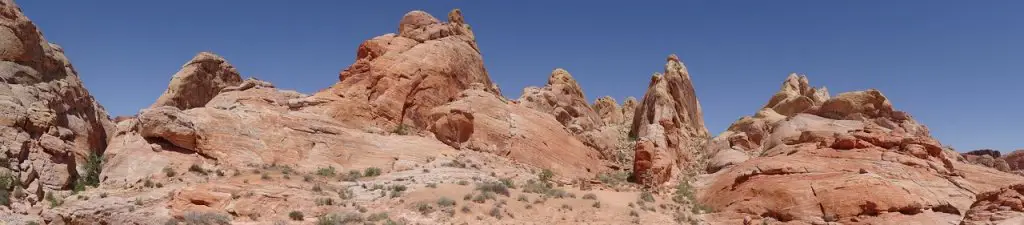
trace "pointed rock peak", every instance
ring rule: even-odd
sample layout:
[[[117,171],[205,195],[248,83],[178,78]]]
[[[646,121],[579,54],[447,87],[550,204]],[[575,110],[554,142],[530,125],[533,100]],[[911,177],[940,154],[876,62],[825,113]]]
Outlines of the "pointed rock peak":
[[[779,90],[769,101],[763,108],[770,108],[785,116],[790,116],[811,110],[819,106],[830,98],[827,89],[816,89],[811,86],[806,75],[791,72],[783,82]]]
[[[449,23],[460,24],[464,24],[465,22],[463,16],[463,15],[460,9],[456,8],[456,9],[451,10],[448,15],[448,21]]]
[[[548,85],[563,84],[570,84],[575,85],[576,81],[568,71],[562,68],[555,68],[551,73],[548,80]]]
[[[182,110],[204,106],[225,88],[237,86],[242,83],[241,78],[236,68],[228,62],[222,57],[210,52],[200,52],[184,65],[181,70],[174,74],[167,90],[157,100],[151,107],[152,108],[167,106],[175,107]]]
[[[668,56],[667,61],[665,68],[665,72],[668,74],[674,73],[678,73],[685,78],[689,79],[687,69],[685,66],[676,54],[672,54]]]

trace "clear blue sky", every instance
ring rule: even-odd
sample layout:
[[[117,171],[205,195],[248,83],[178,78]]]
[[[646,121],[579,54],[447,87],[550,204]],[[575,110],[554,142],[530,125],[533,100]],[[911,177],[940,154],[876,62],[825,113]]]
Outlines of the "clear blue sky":
[[[936,137],[962,151],[980,148],[993,148],[1005,151],[1024,147],[1024,13],[1024,4],[1020,1],[640,1],[605,3],[587,1],[376,1],[249,1],[19,0],[21,7],[41,28],[49,40],[62,45],[89,89],[113,115],[131,115],[150,104],[161,94],[174,71],[199,51],[212,51],[227,58],[245,75],[271,81],[279,87],[312,93],[335,83],[338,72],[353,62],[356,47],[364,40],[395,31],[403,13],[420,8],[442,19],[451,8],[462,8],[478,39],[488,71],[507,97],[518,97],[525,86],[543,85],[552,68],[564,67],[578,79],[590,99],[610,94],[621,102],[625,96],[642,96],[651,74],[662,70],[666,55],[676,52],[690,69],[709,129],[717,134],[740,116],[752,114],[769,99],[789,72],[807,73],[813,85],[825,85],[834,93],[871,88],[881,89],[895,105],[929,126]]]

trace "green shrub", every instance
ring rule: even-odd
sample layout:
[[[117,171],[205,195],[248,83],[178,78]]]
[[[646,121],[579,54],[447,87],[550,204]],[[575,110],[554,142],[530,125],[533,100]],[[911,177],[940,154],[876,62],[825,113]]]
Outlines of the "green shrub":
[[[641,192],[640,197],[639,195],[640,200],[644,201],[645,202],[655,202],[655,199],[652,193],[648,191],[644,190],[646,191]]]
[[[98,154],[94,152],[91,152],[86,159],[85,165],[83,165],[84,174],[81,174],[80,182],[88,186],[97,187],[100,181],[99,177],[102,170],[103,162],[102,157]]]
[[[197,164],[193,164],[189,167],[188,171],[196,173],[203,175],[208,175],[208,171],[201,167],[201,166]]]
[[[297,211],[293,211],[288,214],[289,218],[296,221],[300,221],[304,219],[304,216],[302,212]]]
[[[507,187],[513,189],[517,188],[516,187],[514,180],[513,180],[510,178],[502,178],[498,180]]]
[[[399,124],[399,125],[395,127],[395,129],[390,133],[401,135],[407,135],[410,133],[410,129],[407,125],[403,124]]]
[[[482,192],[489,192],[499,194],[506,196],[509,196],[510,194],[508,187],[505,186],[505,184],[498,182],[483,182],[485,183],[481,183],[477,184],[476,190],[478,190]]]
[[[332,177],[336,175],[336,171],[334,167],[332,166],[328,166],[330,167],[323,168],[319,168],[316,172],[317,175],[327,177]]]
[[[455,201],[449,198],[445,197],[442,197],[437,200],[437,204],[441,207],[450,207],[455,205],[456,203]]]
[[[374,167],[369,167],[364,170],[364,176],[367,177],[375,177],[381,175],[382,170],[380,168]]]
[[[11,202],[10,197],[11,195],[9,191],[15,185],[16,179],[10,172],[4,172],[0,173],[0,205],[10,205]]]
[[[418,203],[416,206],[417,212],[418,210],[421,214],[426,215],[432,212],[433,212],[433,206],[432,208],[429,204],[423,203]]]
[[[226,215],[219,214],[210,212],[203,213],[197,212],[187,212],[183,217],[184,223],[190,225],[226,225],[230,224],[230,218]]]
[[[174,169],[170,167],[165,167],[164,170],[164,175],[168,177],[175,177],[173,176],[178,175],[177,172],[174,172]]]
[[[539,180],[544,183],[548,183],[552,179],[554,175],[552,171],[549,169],[544,169],[538,176]]]
[[[360,171],[356,170],[352,170],[348,171],[347,175],[344,175],[340,178],[344,181],[355,181],[361,178],[362,177],[362,173]]]

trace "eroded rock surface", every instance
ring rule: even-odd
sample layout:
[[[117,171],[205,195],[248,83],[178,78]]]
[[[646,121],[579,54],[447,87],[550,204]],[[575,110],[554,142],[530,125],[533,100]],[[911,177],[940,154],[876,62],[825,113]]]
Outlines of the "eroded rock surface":
[[[635,149],[635,160],[633,168],[634,177],[642,184],[655,185],[667,182],[685,171],[694,170],[693,167],[702,156],[700,150],[709,136],[707,128],[705,127],[699,102],[696,97],[692,82],[686,68],[676,55],[670,55],[665,66],[664,74],[656,74],[652,76],[650,84],[634,115],[630,135],[638,139]]]
[[[801,91],[799,97],[777,97],[798,95],[777,94],[764,109],[754,116],[742,118],[713,140],[706,150],[717,156],[709,162],[709,171],[715,173],[701,179],[702,190],[698,195],[699,201],[716,210],[708,218],[710,223],[743,223],[745,217],[756,223],[763,220],[785,222],[789,224],[819,224],[830,222],[849,224],[971,224],[1011,219],[1007,216],[996,219],[989,215],[1013,215],[1021,210],[993,207],[979,207],[991,193],[1008,193],[1005,188],[1013,184],[1024,182],[1020,177],[988,168],[964,163],[958,160],[959,154],[945,148],[930,136],[926,128],[915,121],[906,113],[895,110],[886,97],[876,90],[843,93],[831,99],[819,101],[806,95],[828,96],[814,91]],[[791,92],[793,82],[803,89],[807,78],[790,76],[780,92]],[[779,108],[774,102],[797,102],[782,99],[805,99],[809,105],[797,104]],[[775,109],[794,115],[779,114]]]
[[[237,69],[222,57],[209,52],[201,52],[195,56],[183,66],[181,70],[174,74],[166,90],[156,101],[150,108],[155,108],[163,106],[169,106],[184,110],[203,106],[218,94],[225,88],[239,85],[242,81]]]
[[[108,130],[112,130],[113,124],[105,111],[88,92],[60,46],[47,42],[33,22],[28,19],[14,2],[9,0],[0,0],[0,74],[0,173],[8,189],[0,191],[3,195],[11,194],[9,206],[0,206],[0,215],[24,214],[34,211],[44,210],[44,196],[64,193],[72,188],[85,175],[82,166],[90,154],[101,154],[107,145]]]

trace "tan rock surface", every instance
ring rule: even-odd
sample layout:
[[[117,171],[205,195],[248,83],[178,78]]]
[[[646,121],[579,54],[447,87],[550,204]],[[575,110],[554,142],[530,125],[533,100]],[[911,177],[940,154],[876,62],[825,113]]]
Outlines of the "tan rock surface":
[[[174,74],[166,90],[156,101],[150,108],[155,108],[163,106],[169,106],[184,110],[203,106],[219,93],[225,88],[239,85],[242,81],[237,69],[222,57],[209,52],[201,52],[195,56],[183,66],[181,70]]]
[[[638,137],[635,153],[635,162],[633,168],[634,177],[642,184],[655,185],[664,183],[685,171],[689,171],[702,156],[699,150],[709,136],[708,131],[704,124],[699,102],[696,97],[692,82],[686,68],[676,55],[670,55],[665,66],[664,74],[657,74],[653,76],[647,91],[636,111],[630,133],[631,137]]]
[[[850,224],[975,224],[971,221],[989,221],[989,214],[1014,214],[1013,210],[997,209],[976,213],[977,218],[965,218],[970,210],[976,209],[982,194],[996,192],[1009,185],[1024,182],[1023,178],[988,168],[963,163],[958,160],[959,155],[930,137],[925,127],[917,123],[906,113],[894,110],[891,103],[877,90],[846,93],[797,111],[803,112],[780,119],[767,107],[754,116],[742,118],[709,145],[707,150],[721,154],[754,147],[758,153],[748,160],[711,160],[712,166],[729,162],[735,166],[709,167],[709,171],[717,172],[701,179],[702,188],[698,195],[698,201],[716,210],[706,218],[713,224],[743,223],[745,217],[757,222],[762,220],[781,221],[787,224],[819,224],[829,222]]]
[[[81,168],[89,154],[101,154],[107,144],[108,130],[113,130],[113,124],[105,111],[88,92],[60,46],[47,42],[33,22],[28,19],[14,2],[9,0],[0,0],[0,162],[0,173],[14,180],[13,190],[5,190],[4,193],[21,190],[23,195],[13,198],[10,207],[0,205],[0,215],[25,214],[29,211],[43,210],[43,199],[45,195],[71,189],[79,178],[86,174]]]
[[[389,130],[396,130],[401,123],[419,129],[427,126],[427,116],[432,108],[449,102],[472,83],[484,83],[487,92],[500,95],[498,88],[489,78],[472,31],[459,10],[453,10],[449,15],[449,22],[441,22],[425,12],[413,11],[404,16],[399,26],[398,34],[387,34],[376,37],[361,44],[358,49],[356,62],[339,74],[339,82],[330,88],[314,95],[324,102],[317,111],[345,123],[374,126]]]
[[[541,88],[535,87],[531,87],[525,88],[522,95],[519,99],[520,104],[529,108],[553,115],[559,122],[575,134],[593,130],[604,125],[603,120],[593,108],[588,104],[581,88],[569,72],[563,69],[560,68],[553,70],[548,79],[547,85]]]

